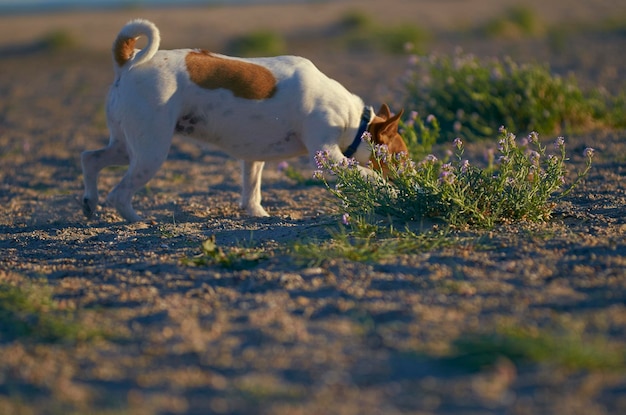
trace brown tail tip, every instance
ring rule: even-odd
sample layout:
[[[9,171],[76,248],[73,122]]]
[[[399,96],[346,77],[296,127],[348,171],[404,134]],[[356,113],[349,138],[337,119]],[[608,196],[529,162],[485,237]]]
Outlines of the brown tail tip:
[[[114,59],[117,64],[121,67],[133,57],[135,49],[136,38],[122,37],[118,37],[114,43],[113,52]]]

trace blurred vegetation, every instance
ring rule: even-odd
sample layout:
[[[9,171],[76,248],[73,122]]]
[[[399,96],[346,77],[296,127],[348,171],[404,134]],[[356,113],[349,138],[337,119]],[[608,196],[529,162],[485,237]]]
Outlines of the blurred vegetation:
[[[341,19],[339,23],[339,29],[342,34],[341,36],[347,47],[361,49],[370,49],[374,48],[388,53],[399,54],[409,51],[419,53],[424,53],[427,45],[431,38],[431,34],[425,29],[415,24],[406,23],[397,25],[382,25],[375,23],[373,19],[366,14],[357,11],[353,11],[345,14]]]
[[[50,51],[62,51],[74,49],[79,46],[79,42],[76,36],[66,29],[57,29],[44,34],[38,42],[38,44],[42,49]]]
[[[454,353],[448,360],[471,370],[478,370],[495,364],[498,359],[503,357],[509,359],[515,364],[530,363],[547,363],[574,370],[624,370],[625,355],[623,350],[613,347],[602,338],[596,337],[584,338],[581,334],[571,330],[542,330],[513,326],[502,327],[495,331],[469,334],[462,336],[454,342],[453,347]]]
[[[12,341],[16,339],[28,339],[38,342],[70,342],[83,341],[103,336],[103,331],[88,328],[80,324],[73,313],[67,310],[62,310],[58,303],[52,298],[52,289],[44,282],[35,282],[19,286],[0,282],[0,341]]]
[[[509,58],[501,59],[480,60],[475,56],[459,53],[453,56],[431,56],[417,59],[410,75],[405,84],[406,96],[405,106],[422,114],[433,114],[441,125],[441,141],[449,141],[458,136],[470,140],[493,137],[501,125],[520,133],[535,131],[547,135],[568,132],[580,132],[602,127],[626,127],[626,99],[623,93],[612,94],[605,90],[595,89],[588,91],[581,89],[573,76],[565,78],[553,75],[547,65],[531,64],[519,65]]]
[[[527,36],[540,36],[546,33],[546,26],[535,12],[531,8],[523,6],[516,6],[507,10],[504,15],[490,20],[479,31],[489,37],[508,38],[519,38]]]
[[[229,53],[239,56],[247,57],[270,56],[274,56],[284,54],[287,48],[287,44],[284,38],[280,35],[274,32],[267,30],[259,30],[234,38],[227,47]]]
[[[215,236],[213,234],[201,244],[202,253],[198,255],[181,259],[181,264],[189,266],[212,266],[217,265],[229,269],[241,270],[253,268],[263,261],[269,258],[268,253],[260,248],[236,246],[234,247],[221,247],[216,242]]]

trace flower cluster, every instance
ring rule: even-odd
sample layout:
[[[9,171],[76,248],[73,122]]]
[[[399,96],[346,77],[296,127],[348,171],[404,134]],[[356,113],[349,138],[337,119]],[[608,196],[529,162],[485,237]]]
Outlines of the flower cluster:
[[[385,163],[387,176],[383,178],[381,170],[379,179],[373,180],[358,169],[354,161],[333,161],[328,152],[321,152],[316,155],[319,170],[329,173],[336,177],[337,183],[333,188],[327,185],[333,194],[340,199],[343,212],[342,221],[346,224],[363,223],[353,218],[377,217],[396,217],[405,220],[417,220],[424,217],[440,218],[455,226],[471,226],[490,227],[497,223],[513,220],[543,221],[549,218],[554,207],[554,199],[568,193],[589,171],[594,153],[593,149],[585,149],[586,167],[571,186],[564,190],[566,171],[565,140],[560,136],[555,142],[556,154],[547,154],[546,147],[541,145],[538,134],[534,132],[521,140],[501,126],[497,149],[499,154],[491,156],[491,161],[486,168],[480,168],[463,158],[464,144],[460,138],[454,139],[452,157],[443,161],[431,153],[417,164],[405,153],[391,155],[386,146],[373,146],[373,167]]]

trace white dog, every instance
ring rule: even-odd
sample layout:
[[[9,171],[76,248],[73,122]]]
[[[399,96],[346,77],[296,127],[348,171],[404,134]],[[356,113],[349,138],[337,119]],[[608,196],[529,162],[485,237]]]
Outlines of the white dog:
[[[400,113],[392,117],[386,104],[376,115],[362,100],[322,73],[307,59],[292,56],[246,59],[232,57],[191,49],[159,51],[160,35],[156,26],[149,21],[138,19],[125,24],[113,44],[115,80],[109,91],[107,103],[107,121],[111,136],[108,146],[99,150],[83,152],[81,157],[85,188],[82,210],[88,218],[94,214],[98,201],[97,179],[99,171],[109,165],[130,164],[122,180],[108,195],[107,200],[128,222],[141,220],[131,205],[132,195],[151,179],[167,157],[173,134],[184,134],[213,144],[242,161],[243,180],[241,206],[251,216],[269,216],[261,204],[261,177],[264,161],[277,160],[309,153],[312,159],[316,151],[327,150],[333,160],[339,161],[352,156],[362,165],[366,165],[372,154],[370,145],[360,145],[362,133],[369,130],[375,143],[386,144],[392,153],[406,151],[406,146],[397,131]],[[147,37],[147,45],[141,50],[135,49],[135,42],[141,36]]]

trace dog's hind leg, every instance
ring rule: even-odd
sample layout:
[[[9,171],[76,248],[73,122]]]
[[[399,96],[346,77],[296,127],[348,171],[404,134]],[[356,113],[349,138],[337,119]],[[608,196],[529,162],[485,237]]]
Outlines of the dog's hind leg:
[[[262,171],[265,163],[261,161],[244,161],[241,162],[242,168],[242,192],[240,204],[241,208],[245,209],[249,216],[264,217],[270,216],[261,205],[261,185]]]
[[[108,146],[94,151],[86,151],[81,154],[81,161],[83,173],[84,189],[84,194],[82,202],[83,213],[87,218],[91,218],[95,212],[98,202],[98,196],[97,181],[99,173],[104,167],[115,165],[126,165],[130,162],[125,142],[120,132],[117,136],[112,134]]]

